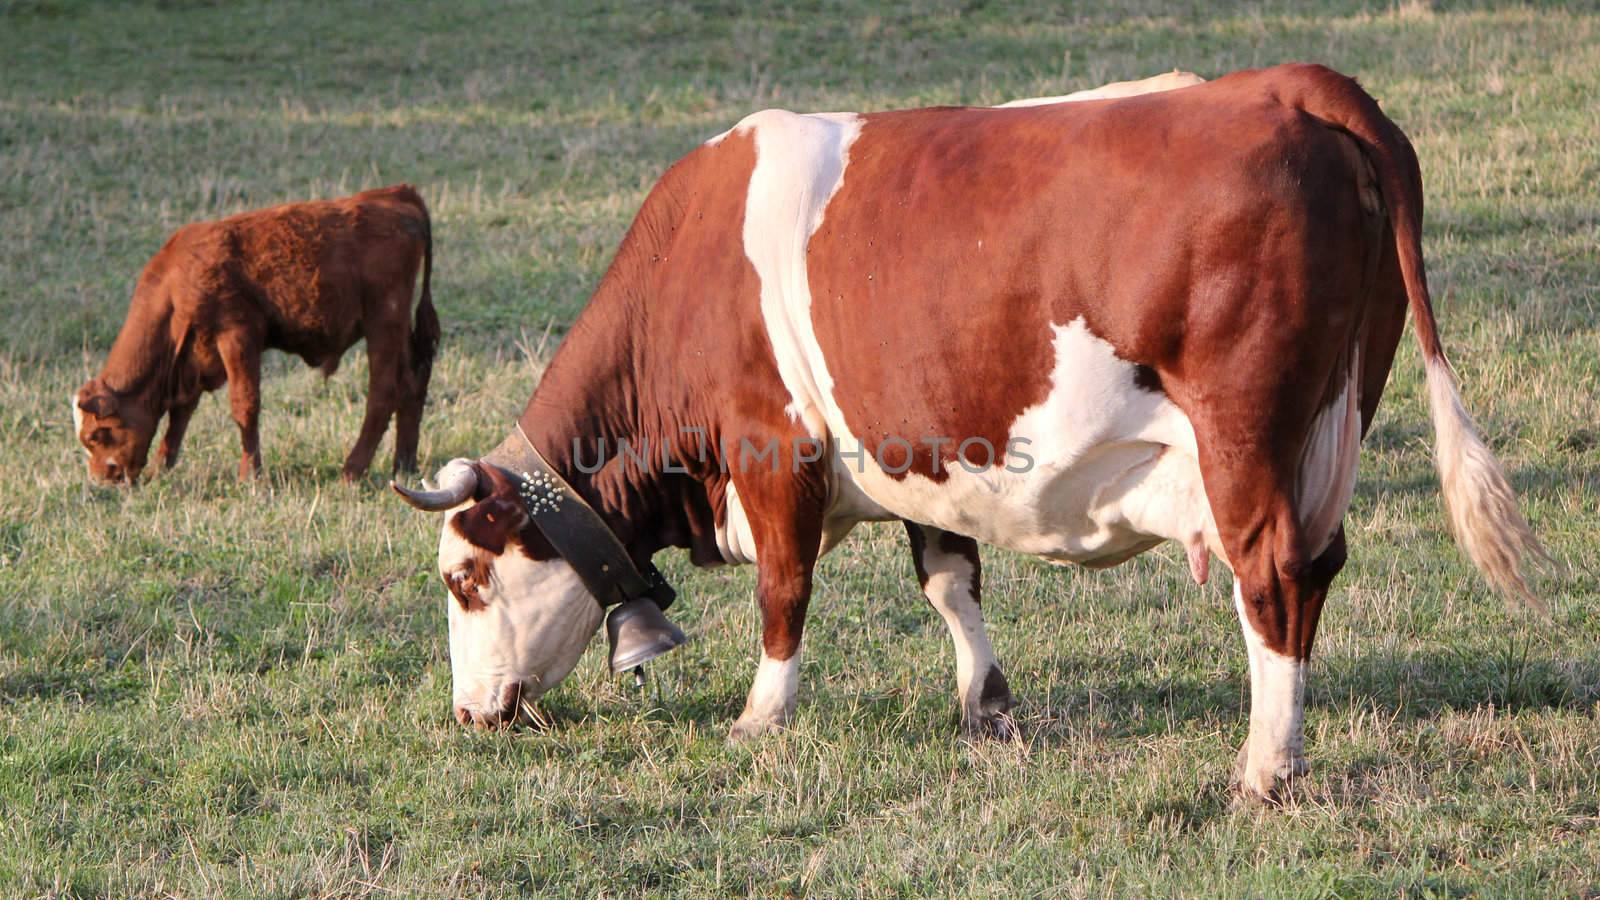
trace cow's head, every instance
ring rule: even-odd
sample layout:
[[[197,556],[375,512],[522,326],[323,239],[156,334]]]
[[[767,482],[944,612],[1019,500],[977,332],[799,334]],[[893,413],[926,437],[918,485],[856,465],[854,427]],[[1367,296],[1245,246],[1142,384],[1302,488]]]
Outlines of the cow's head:
[[[91,478],[102,483],[132,483],[146,466],[149,447],[156,429],[157,417],[151,414],[132,396],[115,392],[99,378],[89,381],[73,395],[72,409],[77,437],[88,455],[88,467]]]
[[[445,512],[439,547],[438,570],[446,588],[454,713],[463,724],[498,725],[516,721],[523,705],[550,689],[572,670],[604,618],[601,608],[570,565],[563,561],[527,517],[514,481],[496,465],[456,458],[437,473],[438,490],[426,491],[395,488],[414,508]]]

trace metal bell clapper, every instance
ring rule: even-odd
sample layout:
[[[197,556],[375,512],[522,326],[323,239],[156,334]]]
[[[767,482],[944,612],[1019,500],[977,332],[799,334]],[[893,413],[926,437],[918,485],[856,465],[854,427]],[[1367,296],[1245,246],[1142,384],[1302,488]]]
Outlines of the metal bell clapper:
[[[653,600],[645,596],[617,605],[607,616],[606,627],[610,650],[610,667],[613,674],[633,669],[685,643],[687,638],[683,631],[667,618]]]

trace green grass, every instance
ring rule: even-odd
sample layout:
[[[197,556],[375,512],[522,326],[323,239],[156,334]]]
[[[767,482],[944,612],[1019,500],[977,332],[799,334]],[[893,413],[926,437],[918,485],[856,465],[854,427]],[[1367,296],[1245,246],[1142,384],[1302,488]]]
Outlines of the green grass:
[[[1286,0],[1245,5],[1119,0],[1067,10],[999,2],[812,3],[756,14],[735,3],[620,4],[0,3],[0,817],[0,895],[422,895],[736,893],[1039,895],[1589,895],[1600,890],[1600,641],[1595,557],[1600,529],[1600,11],[1589,5]],[[504,434],[656,174],[696,143],[761,107],[872,109],[1055,93],[1182,66],[1206,74],[1291,59],[1320,60],[1359,77],[1417,142],[1429,190],[1428,256],[1445,334],[1468,397],[1563,570],[1544,584],[1554,623],[1503,608],[1449,542],[1439,507],[1417,360],[1408,336],[1366,453],[1349,525],[1352,556],[1322,622],[1307,714],[1312,775],[1282,812],[1237,807],[1225,787],[1246,725],[1245,655],[1223,579],[1196,588],[1173,547],[1107,572],[1065,571],[987,551],[987,618],[1021,704],[1023,741],[973,744],[957,739],[949,639],[917,591],[898,527],[866,526],[819,567],[798,721],[789,733],[736,747],[723,740],[755,669],[757,627],[751,569],[698,572],[668,554],[691,644],[656,666],[646,694],[609,679],[598,650],[545,702],[548,730],[471,734],[450,720],[443,595],[432,569],[437,523],[388,497],[378,476],[351,488],[335,477],[361,416],[365,362],[355,353],[332,381],[276,356],[265,381],[265,480],[235,484],[237,439],[219,395],[202,403],[181,468],[129,492],[87,488],[64,400],[104,357],[140,266],[179,223],[273,203],[409,179],[429,198],[437,232],[436,296],[446,333],[422,445],[427,465],[487,449]]]

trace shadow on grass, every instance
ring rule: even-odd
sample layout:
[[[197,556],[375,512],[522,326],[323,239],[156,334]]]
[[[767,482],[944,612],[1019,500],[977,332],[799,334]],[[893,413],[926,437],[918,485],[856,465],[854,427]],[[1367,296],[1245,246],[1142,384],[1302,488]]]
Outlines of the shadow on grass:
[[[9,673],[0,678],[0,708],[29,700],[51,701],[66,698],[85,704],[114,704],[134,697],[146,689],[142,679],[115,671],[85,672],[23,670]]]
[[[1600,492],[1600,468],[1576,464],[1568,465],[1543,465],[1535,467],[1523,467],[1507,472],[1507,477],[1518,496],[1554,494],[1569,492],[1574,485],[1579,485],[1589,492]],[[1425,472],[1411,477],[1358,479],[1354,495],[1367,502],[1385,496],[1440,496],[1441,489],[1437,474],[1430,466]],[[1428,438],[1431,447],[1431,434]]]
[[[1524,647],[1509,646],[1497,652],[1456,648],[1397,657],[1370,656],[1318,658],[1313,661],[1308,688],[1308,709],[1357,708],[1377,710],[1386,721],[1417,722],[1447,711],[1470,711],[1492,705],[1501,711],[1586,710],[1600,699],[1600,657],[1570,660],[1534,656]],[[1075,737],[1084,727],[1111,738],[1159,736],[1182,730],[1187,724],[1209,720],[1244,720],[1249,713],[1242,652],[1239,673],[1213,681],[1192,677],[1155,680],[1131,673],[1106,673],[1092,658],[1056,659],[1056,682],[1067,686],[1043,696],[1030,696],[1026,686],[1014,684],[1025,717],[1047,723],[1036,734],[1047,743]]]
[[[659,701],[612,694],[596,695],[569,688],[554,691],[537,701],[537,720],[517,725],[517,729],[533,734],[557,736],[610,719],[629,719],[668,729],[684,729],[692,727],[703,733],[725,734],[739,714],[743,701],[743,696],[686,695],[676,698]]]
[[[1386,721],[1412,724],[1449,711],[1465,712],[1492,706],[1503,713],[1549,710],[1586,710],[1600,699],[1600,659],[1566,661],[1511,651],[1488,655],[1446,650],[1400,657],[1337,657],[1318,661],[1312,673],[1308,706],[1313,715],[1351,709],[1372,709]],[[1028,743],[1049,749],[1083,739],[1086,732],[1109,740],[1167,736],[1236,722],[1241,730],[1249,715],[1242,655],[1240,673],[1214,680],[1193,677],[1153,679],[1130,673],[1109,673],[1089,657],[1055,658],[1056,683],[1066,686],[1041,695],[1016,682],[1019,721]],[[847,695],[811,693],[800,715],[813,719],[806,727],[822,734],[866,731],[913,751],[960,739],[954,698],[931,692],[888,691]],[[595,697],[562,690],[540,701],[541,724],[521,727],[521,732],[559,740],[608,718],[624,717],[669,730],[693,729],[709,735],[722,736],[737,716],[742,697],[684,697],[682,702],[639,709],[622,698]],[[614,746],[603,752],[609,765],[626,765],[639,754]]]

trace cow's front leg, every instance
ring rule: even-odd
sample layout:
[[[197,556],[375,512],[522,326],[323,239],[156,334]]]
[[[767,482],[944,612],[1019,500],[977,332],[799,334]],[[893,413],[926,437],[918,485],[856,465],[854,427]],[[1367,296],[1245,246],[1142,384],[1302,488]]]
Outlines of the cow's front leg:
[[[739,486],[739,494],[751,523],[758,557],[758,601],[762,619],[762,653],[758,670],[743,711],[732,727],[730,738],[742,739],[783,727],[793,714],[799,673],[801,640],[812,583],[812,572],[820,547],[823,491],[815,481],[821,476],[802,473],[793,478],[771,478]]]
[[[811,560],[801,565],[799,560],[769,563],[767,550],[761,549],[758,598],[762,619],[762,653],[756,676],[743,711],[731,730],[731,738],[742,739],[780,728],[788,722],[794,711],[800,663],[800,646],[811,586]]]
[[[740,740],[783,728],[794,712],[800,662],[799,648],[797,643],[787,658],[777,659],[764,649],[753,684],[742,712],[730,730],[730,738]]]
[[[987,636],[981,610],[981,565],[976,541],[969,537],[906,521],[916,572],[927,599],[947,624],[955,648],[957,687],[962,727],[970,733],[1008,737],[1015,733],[1015,724],[1009,713],[1015,703]]]

